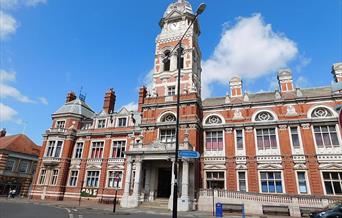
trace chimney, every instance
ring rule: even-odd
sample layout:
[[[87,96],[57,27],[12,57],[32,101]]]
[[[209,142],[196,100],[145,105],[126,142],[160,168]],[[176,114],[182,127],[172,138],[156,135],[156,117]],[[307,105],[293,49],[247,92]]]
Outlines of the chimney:
[[[333,64],[332,69],[332,73],[334,76],[335,82],[342,82],[342,62],[338,63]]]
[[[281,93],[288,92],[296,91],[295,90],[293,83],[292,77],[292,73],[290,69],[280,69],[278,72],[278,73],[277,77]]]
[[[76,96],[74,92],[72,91],[70,91],[67,95],[66,99],[66,103],[70,102],[76,99]]]
[[[229,82],[231,93],[231,97],[241,97],[243,96],[242,89],[242,81],[240,77],[235,76],[235,77],[232,78]]]
[[[147,90],[145,86],[142,86],[139,91],[139,95],[138,106],[138,112],[142,112],[142,106],[144,103],[144,99],[145,99],[147,94]]]
[[[3,137],[7,136],[6,135],[6,129],[4,128],[0,130],[0,138]]]
[[[111,89],[108,90],[105,95],[103,109],[105,112],[109,114],[109,113],[114,112],[115,103],[116,99],[116,96],[114,91],[112,87]]]

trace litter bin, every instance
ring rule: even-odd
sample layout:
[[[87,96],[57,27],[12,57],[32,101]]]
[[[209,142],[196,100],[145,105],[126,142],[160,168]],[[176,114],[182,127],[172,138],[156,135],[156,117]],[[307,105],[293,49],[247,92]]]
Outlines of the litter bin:
[[[223,217],[222,203],[216,203],[216,217]]]

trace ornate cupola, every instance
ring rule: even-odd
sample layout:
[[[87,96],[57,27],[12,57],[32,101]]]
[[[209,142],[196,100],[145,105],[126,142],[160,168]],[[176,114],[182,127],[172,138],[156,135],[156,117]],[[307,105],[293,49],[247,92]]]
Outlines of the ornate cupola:
[[[179,0],[170,4],[168,7],[159,23],[161,30],[160,34],[156,37],[156,45],[152,91],[152,96],[171,96],[176,94],[177,87],[177,61],[176,50],[172,50],[177,44],[186,30],[194,19],[195,17],[189,2],[185,0]],[[196,92],[200,97],[201,71],[201,52],[198,43],[198,38],[200,31],[198,22],[196,21],[182,41],[182,46],[184,50],[181,60],[181,94],[193,93]],[[165,59],[166,55],[171,58]]]

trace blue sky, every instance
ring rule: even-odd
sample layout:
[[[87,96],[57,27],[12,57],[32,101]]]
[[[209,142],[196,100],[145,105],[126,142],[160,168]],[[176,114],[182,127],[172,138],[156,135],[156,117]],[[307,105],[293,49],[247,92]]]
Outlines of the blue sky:
[[[78,93],[82,86],[87,96],[86,101],[97,113],[101,110],[105,91],[112,87],[116,90],[117,96],[116,110],[127,103],[133,105],[137,100],[138,87],[148,82],[145,77],[152,70],[155,47],[155,38],[160,30],[158,23],[168,5],[173,0],[112,0],[0,0],[1,5],[0,24],[0,71],[2,76],[0,83],[1,128],[6,128],[9,134],[25,133],[40,145],[42,141],[41,135],[51,124],[51,114],[65,102],[66,94],[70,89]],[[300,0],[279,0],[275,1],[257,0],[203,0],[207,5],[207,9],[200,17],[201,30],[200,45],[202,52],[204,75],[208,80],[206,96],[223,96],[228,90],[228,81],[231,75],[240,75],[244,80],[244,89],[250,92],[274,90],[276,69],[283,67],[291,67],[295,83],[301,87],[324,86],[332,82],[331,64],[342,61],[342,0]],[[267,51],[273,51],[276,57],[265,60],[268,55]],[[194,10],[202,1],[191,0]],[[258,53],[259,42],[266,46]],[[227,41],[241,46],[234,48]],[[225,57],[234,59],[234,65],[229,61]]]

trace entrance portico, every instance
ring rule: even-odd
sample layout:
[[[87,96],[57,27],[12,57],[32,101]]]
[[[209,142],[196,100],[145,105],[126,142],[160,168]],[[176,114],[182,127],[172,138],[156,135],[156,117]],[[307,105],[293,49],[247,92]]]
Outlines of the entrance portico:
[[[163,144],[161,151],[161,147],[155,145],[148,148],[136,147],[126,153],[127,157],[127,163],[124,193],[120,203],[122,207],[132,208],[137,207],[143,202],[152,202],[159,198],[169,198],[168,209],[172,210],[174,178],[174,168],[175,164],[174,159],[174,153],[173,146]],[[189,211],[192,207],[192,202],[194,198],[194,165],[191,160],[183,159],[179,159],[178,202],[178,211]]]

